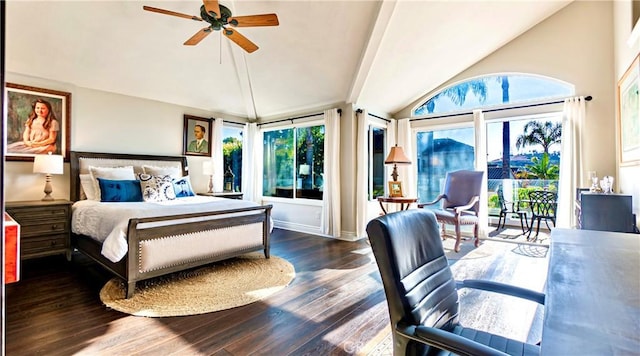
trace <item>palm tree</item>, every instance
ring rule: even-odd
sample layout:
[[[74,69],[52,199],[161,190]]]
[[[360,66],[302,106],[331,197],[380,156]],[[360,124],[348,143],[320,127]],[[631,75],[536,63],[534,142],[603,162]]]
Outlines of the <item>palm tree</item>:
[[[556,165],[550,164],[549,155],[545,152],[539,160],[537,156],[532,158],[532,165],[527,165],[526,167],[528,172],[532,175],[539,179],[546,180],[557,180],[559,176],[559,167]]]
[[[517,137],[516,146],[518,148],[528,146],[541,145],[545,154],[549,154],[549,148],[554,144],[561,142],[561,134],[562,128],[561,123],[546,122],[542,123],[538,121],[530,121],[525,125],[523,134]]]

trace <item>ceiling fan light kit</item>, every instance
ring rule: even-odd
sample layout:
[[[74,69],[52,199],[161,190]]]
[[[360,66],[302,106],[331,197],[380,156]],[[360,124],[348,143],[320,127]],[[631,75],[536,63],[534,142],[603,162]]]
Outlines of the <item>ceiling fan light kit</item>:
[[[204,28],[195,33],[191,38],[184,42],[184,45],[196,45],[214,30],[216,31],[225,30],[221,32],[228,38],[249,53],[251,53],[258,49],[258,46],[234,29],[227,26],[242,27],[278,26],[279,22],[276,14],[263,14],[232,17],[232,11],[224,5],[220,5],[217,0],[203,0],[203,4],[200,8],[200,17],[180,13],[172,11],[147,6],[143,6],[143,10],[184,18],[199,21],[205,21],[211,25]]]

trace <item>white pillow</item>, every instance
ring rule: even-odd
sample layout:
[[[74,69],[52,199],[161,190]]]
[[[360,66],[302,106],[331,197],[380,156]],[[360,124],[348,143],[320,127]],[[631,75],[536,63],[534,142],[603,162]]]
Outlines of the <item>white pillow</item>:
[[[95,195],[93,200],[100,200],[101,194],[99,183],[97,178],[101,178],[115,180],[136,180],[136,177],[134,173],[133,166],[115,167],[98,167],[90,166],[89,169],[94,188],[94,193]]]
[[[138,175],[141,187],[143,199],[146,202],[158,202],[171,200],[175,200],[176,197],[173,185],[173,179],[170,175],[158,176],[154,176],[143,173]]]
[[[180,179],[182,176],[182,172],[180,168],[176,167],[168,167],[170,166],[162,167],[156,166],[142,165],[143,173],[154,176],[164,176],[168,175],[175,179]]]
[[[92,178],[91,179],[91,174],[80,174],[79,176],[82,189],[82,193],[84,193],[84,198],[81,193],[81,199],[94,200],[99,200],[99,198],[96,198],[95,189]]]

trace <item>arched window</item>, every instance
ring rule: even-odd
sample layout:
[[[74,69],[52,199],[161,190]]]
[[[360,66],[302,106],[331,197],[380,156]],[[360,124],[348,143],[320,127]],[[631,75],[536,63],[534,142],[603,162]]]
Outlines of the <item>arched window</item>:
[[[575,88],[571,85],[558,80],[540,76],[524,74],[495,74],[475,78],[452,85],[438,92],[415,109],[413,115],[418,116],[464,111],[495,106],[510,105],[556,98],[562,98],[573,95]]]

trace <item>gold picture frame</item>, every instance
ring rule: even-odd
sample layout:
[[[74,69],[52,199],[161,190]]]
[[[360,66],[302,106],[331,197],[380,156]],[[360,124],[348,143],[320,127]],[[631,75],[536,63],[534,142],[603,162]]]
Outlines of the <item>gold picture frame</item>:
[[[637,55],[618,83],[617,90],[619,124],[618,126],[620,143],[619,148],[620,165],[631,165],[640,164],[640,96],[639,92],[640,86],[640,55]]]
[[[399,181],[390,181],[388,182],[389,190],[389,196],[392,197],[403,197],[402,183]]]
[[[4,95],[7,100],[7,109],[5,118],[6,128],[6,136],[5,157],[7,161],[33,161],[35,155],[49,153],[62,155],[65,161],[69,160],[70,145],[71,93],[48,89],[11,83],[6,83]],[[38,118],[36,111],[40,112],[42,107],[46,108],[46,116],[44,124],[36,125],[32,128],[30,124]],[[42,134],[46,130],[49,134]]]

